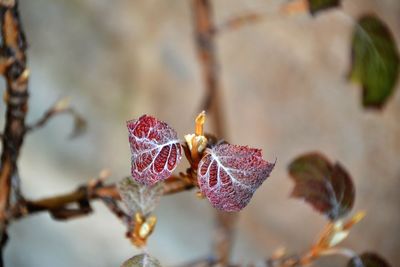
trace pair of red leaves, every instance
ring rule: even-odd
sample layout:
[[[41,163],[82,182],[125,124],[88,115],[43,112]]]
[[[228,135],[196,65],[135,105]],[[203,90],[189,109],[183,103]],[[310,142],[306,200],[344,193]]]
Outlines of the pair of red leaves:
[[[269,175],[275,164],[266,161],[262,159],[261,150],[242,146],[232,145],[224,143],[206,149],[203,157],[199,162],[197,171],[199,188],[215,208],[225,211],[238,211],[244,208],[249,202],[257,188],[262,184]],[[169,177],[180,161],[182,156],[181,145],[176,132],[169,126],[153,117],[144,115],[137,120],[132,120],[127,122],[127,126],[129,131],[129,139],[132,155],[132,166],[131,171],[133,179],[140,183],[150,186]]]

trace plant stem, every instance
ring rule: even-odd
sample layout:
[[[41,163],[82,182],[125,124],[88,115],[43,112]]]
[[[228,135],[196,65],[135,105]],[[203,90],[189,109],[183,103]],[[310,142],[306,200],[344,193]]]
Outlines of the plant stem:
[[[19,219],[40,212],[49,212],[57,219],[68,219],[76,217],[78,215],[84,215],[91,212],[91,209],[87,209],[79,213],[80,209],[71,210],[68,206],[75,203],[91,202],[91,201],[100,199],[108,203],[112,200],[120,200],[120,196],[118,192],[115,184],[102,185],[102,181],[97,180],[81,186],[77,189],[71,192],[64,194],[32,201],[26,200],[23,203],[19,202],[14,205],[10,210],[10,219]],[[188,180],[177,177],[171,177],[165,181],[163,195],[168,195],[177,193],[194,188],[196,186]],[[58,216],[66,211],[72,214],[71,216]]]
[[[202,71],[203,80],[206,91],[206,95],[202,103],[201,110],[205,110],[212,117],[214,132],[218,138],[224,138],[226,135],[222,108],[222,104],[220,98],[219,72],[215,44],[215,26],[213,18],[212,7],[210,0],[192,0],[192,8],[194,19],[195,41],[198,57]]]
[[[3,248],[6,242],[7,236],[7,214],[10,203],[11,185],[13,179],[17,179],[18,175],[17,163],[25,132],[25,119],[28,108],[28,84],[29,72],[26,66],[26,52],[27,46],[23,29],[21,23],[18,8],[18,1],[16,0],[15,3],[9,4],[0,3],[0,25],[1,29],[0,50],[0,70],[6,81],[6,90],[4,98],[7,106],[6,111],[6,118],[2,141],[3,149],[1,156],[0,181],[0,231],[1,245],[0,256],[1,266],[3,266]]]

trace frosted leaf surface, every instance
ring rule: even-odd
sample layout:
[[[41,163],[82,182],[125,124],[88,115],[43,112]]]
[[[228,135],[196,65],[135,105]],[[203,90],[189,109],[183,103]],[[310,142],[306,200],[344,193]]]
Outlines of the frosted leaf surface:
[[[163,180],[169,177],[181,159],[182,155],[181,150],[181,146],[177,137],[177,133],[168,125],[164,122],[162,122],[151,116],[144,115],[137,120],[132,120],[127,122],[127,125],[129,133],[129,139],[132,156],[131,174],[133,178],[140,183],[148,185],[152,185],[159,181]]]
[[[239,211],[245,207],[249,202],[257,188],[267,179],[275,164],[266,161],[262,159],[261,150],[242,146],[226,144],[220,144],[211,149],[207,149],[205,155],[200,162],[198,168],[198,180],[201,191],[209,200],[214,207],[220,210],[232,212],[233,211]]]
[[[117,188],[123,202],[126,206],[130,214],[133,215],[137,212],[139,212],[145,216],[149,215],[155,208],[159,201],[163,191],[163,183],[158,183],[152,186],[143,185],[138,183],[129,177],[126,177],[117,183]]]

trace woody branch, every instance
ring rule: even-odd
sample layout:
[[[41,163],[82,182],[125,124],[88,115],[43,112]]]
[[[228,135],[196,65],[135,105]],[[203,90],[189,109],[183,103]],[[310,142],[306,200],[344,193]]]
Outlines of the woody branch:
[[[15,1],[0,1],[0,29],[1,33],[0,44],[0,72],[3,76],[6,82],[6,89],[4,97],[6,105],[6,113],[5,124],[2,139],[2,148],[0,174],[0,228],[1,248],[0,252],[1,256],[1,266],[3,266],[3,248],[7,239],[7,214],[10,203],[10,196],[12,192],[12,184],[19,184],[13,183],[12,179],[18,179],[18,172],[17,163],[24,138],[25,132],[25,119],[28,108],[28,85],[29,71],[26,65],[26,53],[27,45],[24,32],[21,23],[18,8],[18,0]]]

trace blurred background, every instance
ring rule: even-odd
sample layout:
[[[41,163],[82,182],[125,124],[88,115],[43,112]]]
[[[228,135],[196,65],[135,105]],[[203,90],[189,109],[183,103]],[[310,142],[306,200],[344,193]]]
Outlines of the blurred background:
[[[375,250],[395,266],[399,261],[400,189],[400,91],[396,92],[381,112],[362,110],[360,87],[347,83],[346,76],[350,63],[350,45],[353,22],[351,18],[366,13],[375,13],[387,23],[400,44],[400,2],[396,0],[343,0],[343,12],[334,10],[312,17],[307,14],[283,16],[275,12],[286,0],[213,0],[217,24],[236,15],[254,11],[270,13],[263,21],[221,34],[217,40],[227,129],[231,143],[261,147],[267,160],[279,159],[271,176],[256,193],[249,206],[241,212],[232,260],[244,263],[264,259],[282,245],[290,252],[302,252],[308,248],[327,221],[301,201],[288,198],[293,185],[286,171],[287,164],[301,153],[317,150],[342,163],[353,176],[356,187],[356,210],[367,210],[367,216],[353,231],[344,244],[358,252]],[[107,167],[112,171],[112,182],[130,173],[130,155],[125,121],[148,113],[169,123],[181,136],[192,131],[194,117],[198,111],[204,91],[194,45],[190,1],[176,0],[57,0],[20,0],[22,17],[30,47],[28,54],[31,73],[29,123],[38,119],[46,109],[61,97],[70,96],[74,107],[88,120],[88,132],[80,138],[69,141],[68,136],[72,128],[72,119],[65,115],[51,121],[48,126],[27,137],[19,163],[23,191],[29,198],[38,198],[72,190]],[[124,236],[126,228],[100,203],[96,203],[93,215],[65,222],[54,221],[45,213],[16,222],[9,229],[10,240],[5,251],[6,266],[50,267],[89,266],[118,266],[126,259],[139,253]],[[163,198],[156,211],[159,221],[146,250],[167,266],[179,264],[202,257],[209,252],[213,222],[213,211],[207,200],[198,200],[193,191]],[[331,257],[317,262],[316,266],[345,266],[346,259]],[[4,115],[4,104],[0,111]]]

